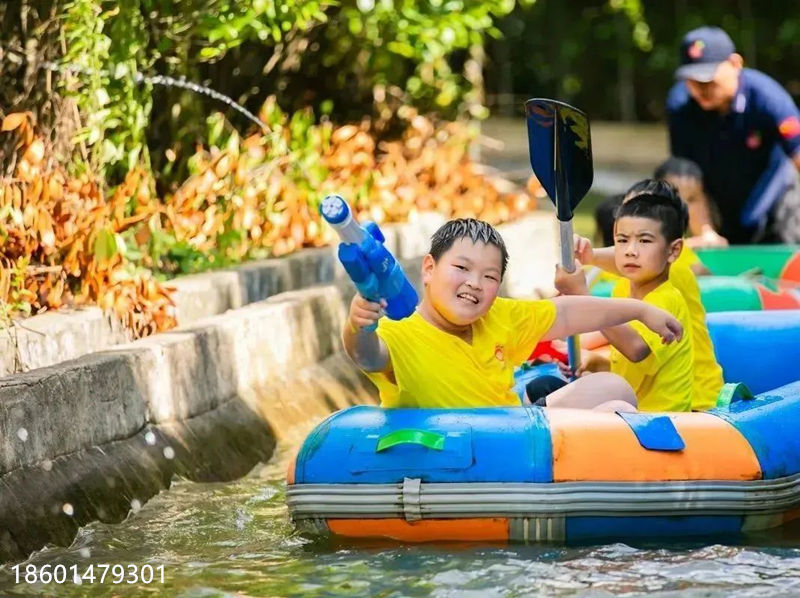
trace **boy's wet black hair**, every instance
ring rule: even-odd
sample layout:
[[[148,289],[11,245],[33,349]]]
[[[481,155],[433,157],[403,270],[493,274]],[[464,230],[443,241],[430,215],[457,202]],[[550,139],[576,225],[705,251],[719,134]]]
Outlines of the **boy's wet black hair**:
[[[668,177],[684,177],[696,179],[702,182],[702,171],[698,165],[693,161],[688,159],[676,157],[669,158],[657,167],[654,173],[654,178],[663,180]]]
[[[614,244],[614,223],[617,211],[623,200],[623,194],[617,194],[609,197],[603,200],[596,208],[594,214],[595,223],[602,236],[603,246],[610,246]]]
[[[688,225],[688,207],[681,199],[675,187],[665,181],[646,179],[633,185],[625,195],[624,201],[617,211],[617,219],[626,216],[649,218],[660,222],[662,233],[669,243],[683,237]]]
[[[481,242],[488,245],[493,245],[500,250],[502,259],[501,270],[501,278],[506,270],[508,259],[508,253],[503,240],[499,233],[487,222],[471,218],[459,218],[447,222],[434,233],[431,240],[431,247],[429,252],[437,263],[442,255],[451,248],[457,239],[468,238],[474,243]]]

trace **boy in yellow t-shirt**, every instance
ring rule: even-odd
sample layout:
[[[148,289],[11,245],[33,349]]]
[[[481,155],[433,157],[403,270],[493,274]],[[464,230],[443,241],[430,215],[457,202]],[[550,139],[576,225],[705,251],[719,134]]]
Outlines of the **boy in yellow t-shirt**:
[[[686,303],[689,311],[691,335],[694,353],[693,372],[692,409],[702,411],[714,407],[719,392],[724,382],[721,368],[716,360],[713,345],[706,324],[706,313],[701,300],[699,285],[692,269],[692,256],[697,259],[695,254],[688,247],[683,246],[674,262],[670,265],[668,278],[672,285],[679,291]],[[582,237],[576,237],[575,244],[577,257],[581,263],[588,263],[613,272],[619,272],[615,260],[615,247],[593,249],[590,241]],[[634,198],[659,196],[670,197],[675,194],[674,187],[662,181],[646,180],[636,184],[626,193],[624,203]],[[627,296],[627,282],[623,279],[615,289],[615,296]]]
[[[487,223],[472,219],[456,219],[445,224],[433,235],[431,248],[422,263],[423,299],[413,315],[399,322],[379,317],[381,305],[368,301],[357,294],[353,299],[342,333],[344,347],[350,357],[378,386],[383,407],[479,407],[520,405],[519,399],[512,390],[514,368],[526,359],[537,342],[621,324],[633,320],[641,321],[666,343],[679,342],[684,330],[675,318],[657,307],[635,300],[619,300],[590,297],[560,297],[552,300],[524,301],[496,297],[509,259],[501,236]],[[580,379],[547,396],[544,405],[635,411],[635,397],[629,385],[620,377],[607,372]],[[569,275],[561,270],[556,279],[582,276],[582,271]],[[364,329],[379,320],[377,331]]]

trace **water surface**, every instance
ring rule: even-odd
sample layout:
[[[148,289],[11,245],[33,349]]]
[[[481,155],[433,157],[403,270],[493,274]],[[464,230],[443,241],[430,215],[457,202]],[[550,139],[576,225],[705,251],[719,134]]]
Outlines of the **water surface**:
[[[0,567],[0,596],[134,596],[157,595],[189,597],[304,596],[421,596],[470,598],[532,596],[625,596],[646,594],[660,596],[800,596],[800,525],[781,533],[735,545],[693,543],[667,546],[629,546],[621,543],[587,547],[438,545],[337,545],[310,541],[297,535],[288,521],[283,478],[288,451],[282,448],[271,463],[258,468],[245,478],[231,483],[201,484],[179,481],[120,523],[113,525],[94,523],[82,529],[71,548],[48,548],[33,555],[24,565],[63,564],[83,572],[89,564],[113,563],[164,566],[164,583],[113,585],[109,575],[104,584],[25,585],[16,583],[10,566]]]

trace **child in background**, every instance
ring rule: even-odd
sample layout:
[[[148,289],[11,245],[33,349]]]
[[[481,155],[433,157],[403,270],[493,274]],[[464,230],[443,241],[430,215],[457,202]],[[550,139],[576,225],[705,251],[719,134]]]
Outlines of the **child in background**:
[[[686,250],[685,246],[669,269],[669,279],[672,284],[682,295],[689,309],[694,357],[694,376],[692,406],[693,410],[706,410],[712,408],[716,403],[717,396],[723,384],[722,370],[716,360],[712,343],[705,321],[706,314],[701,300],[700,291],[696,278],[685,260],[680,258]],[[613,272],[618,272],[615,260],[615,248],[609,247],[594,250],[589,239],[575,236],[576,257],[583,263],[588,263]],[[670,197],[676,195],[674,188],[663,181],[645,180],[633,186],[626,195],[624,201],[626,202],[638,196],[645,197],[657,196]],[[626,285],[624,281],[618,284]]]
[[[666,310],[678,319],[687,330],[691,327],[689,310],[683,297],[670,281],[670,270],[681,251],[688,213],[673,187],[661,181],[649,181],[640,187],[632,198],[627,197],[618,210],[615,225],[614,258],[616,269],[623,278],[615,285],[612,296],[639,299]],[[584,361],[577,373],[609,370],[624,377],[635,390],[640,410],[647,411],[689,411],[692,407],[694,375],[694,351],[690,332],[678,343],[665,345],[638,322],[602,331],[612,345],[610,360],[595,354]],[[562,284],[558,289],[564,294],[583,294],[589,291],[579,285]],[[588,253],[584,243],[577,248],[585,257]]]
[[[708,209],[713,211],[710,215],[713,225],[719,227],[719,215],[714,209],[714,204],[705,198],[701,168],[694,162],[685,158],[671,157],[656,168],[653,178],[668,182],[676,188],[680,197],[688,205],[690,221],[695,210]],[[709,270],[702,263],[692,249],[691,245],[704,245],[709,243],[713,244],[714,239],[705,239],[704,235],[710,235],[720,238],[712,227],[708,227],[697,237],[690,237],[685,240],[684,247],[677,262],[689,267],[697,276],[710,274]]]
[[[355,295],[342,334],[345,351],[378,387],[383,407],[462,407],[519,406],[519,399],[513,391],[513,370],[526,359],[537,342],[640,320],[662,343],[679,343],[684,329],[674,317],[653,305],[632,299],[620,300],[583,296],[531,301],[496,297],[509,259],[502,237],[488,223],[472,219],[457,219],[444,224],[433,236],[430,252],[423,258],[422,275],[424,294],[415,314],[399,322],[380,317],[380,305]],[[572,407],[635,411],[636,399],[631,387],[622,377],[606,372],[582,378],[541,399],[540,403],[549,407]],[[585,282],[581,269],[572,275],[558,269],[557,284]],[[365,329],[378,321],[377,332]]]

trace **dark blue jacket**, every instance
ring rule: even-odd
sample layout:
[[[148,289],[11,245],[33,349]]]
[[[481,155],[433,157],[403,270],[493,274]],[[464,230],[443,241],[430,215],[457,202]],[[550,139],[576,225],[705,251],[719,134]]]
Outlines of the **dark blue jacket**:
[[[718,207],[723,220],[721,234],[734,243],[746,243],[767,219],[770,211],[795,178],[795,168],[790,159],[800,148],[800,112],[789,94],[773,79],[759,71],[743,69],[738,90],[728,113],[706,112],[691,98],[683,80],[675,84],[668,94],[667,107],[672,155],[694,160],[703,171],[705,188]]]

